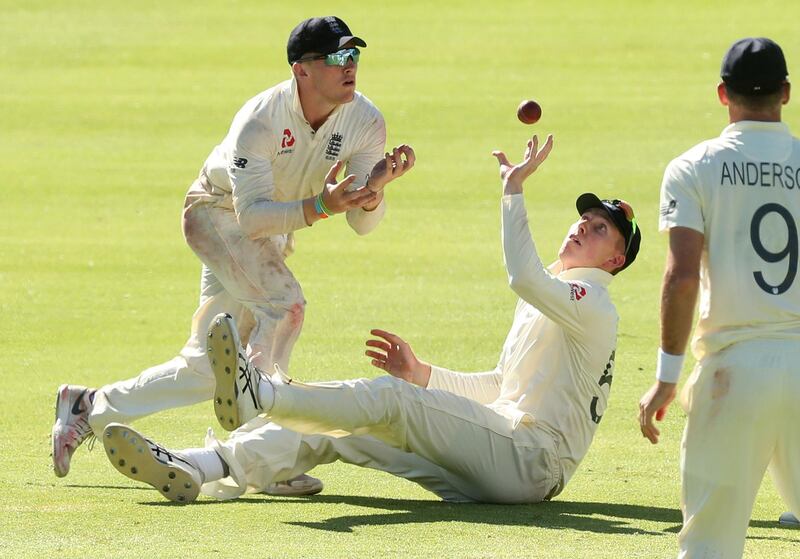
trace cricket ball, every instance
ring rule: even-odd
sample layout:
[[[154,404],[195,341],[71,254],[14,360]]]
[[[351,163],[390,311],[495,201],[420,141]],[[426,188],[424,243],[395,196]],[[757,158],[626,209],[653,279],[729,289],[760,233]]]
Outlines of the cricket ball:
[[[517,116],[520,121],[525,124],[534,124],[540,120],[542,113],[541,106],[536,102],[532,100],[523,100],[517,108]]]

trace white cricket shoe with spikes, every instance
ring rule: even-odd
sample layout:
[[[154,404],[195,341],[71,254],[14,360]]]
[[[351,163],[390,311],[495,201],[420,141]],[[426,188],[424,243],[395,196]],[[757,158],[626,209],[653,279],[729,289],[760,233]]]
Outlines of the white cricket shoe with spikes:
[[[207,352],[216,381],[214,400],[215,416],[224,430],[232,431],[264,411],[259,399],[258,386],[259,381],[267,378],[256,367],[249,362],[241,345],[236,325],[230,314],[223,313],[216,316],[209,327],[207,341]]]
[[[51,433],[52,458],[55,475],[62,478],[68,474],[72,456],[79,446],[88,438],[90,448],[94,440],[93,432],[88,422],[88,418],[91,405],[89,396],[94,390],[81,386],[63,384],[58,388],[55,409],[55,421]]]
[[[198,496],[202,482],[202,477],[198,469],[178,454],[167,449],[148,439],[130,427],[119,423],[111,423],[105,429],[102,438],[107,457],[114,467],[121,473],[129,478],[149,484],[156,489],[168,500],[181,503],[193,502]]]

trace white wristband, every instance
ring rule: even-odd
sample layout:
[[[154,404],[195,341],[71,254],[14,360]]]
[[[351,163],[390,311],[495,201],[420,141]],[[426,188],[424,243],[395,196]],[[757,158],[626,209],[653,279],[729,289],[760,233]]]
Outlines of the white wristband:
[[[680,377],[685,355],[674,355],[666,353],[659,347],[656,374],[657,381],[676,384]]]

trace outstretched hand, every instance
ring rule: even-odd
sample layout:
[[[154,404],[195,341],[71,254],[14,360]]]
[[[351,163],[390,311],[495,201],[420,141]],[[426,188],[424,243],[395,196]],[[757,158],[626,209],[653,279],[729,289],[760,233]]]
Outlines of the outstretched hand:
[[[411,146],[406,144],[402,144],[392,149],[392,152],[386,152],[383,159],[379,160],[374,166],[370,174],[366,185],[369,190],[373,192],[380,192],[388,183],[404,174],[414,166],[415,160],[415,154]]]
[[[385,371],[393,376],[419,386],[426,387],[429,381],[431,369],[429,365],[417,359],[409,344],[395,334],[378,329],[374,329],[369,332],[374,336],[383,339],[370,339],[366,341],[366,345],[379,351],[369,349],[364,353],[372,359],[371,364],[376,367]]]
[[[491,154],[497,158],[500,168],[500,174],[504,187],[504,194],[517,194],[522,193],[522,184],[545,160],[548,156],[553,146],[553,135],[549,134],[543,146],[539,150],[538,145],[538,136],[534,135],[527,143],[523,161],[516,165],[511,163],[504,152],[496,150]]]
[[[343,166],[343,162],[339,159],[330,169],[325,178],[325,184],[323,192],[323,201],[331,215],[341,213],[353,208],[359,208],[375,202],[377,194],[364,187],[353,190],[348,190],[348,187],[352,184],[356,177],[355,175],[349,175],[339,182],[335,179]]]

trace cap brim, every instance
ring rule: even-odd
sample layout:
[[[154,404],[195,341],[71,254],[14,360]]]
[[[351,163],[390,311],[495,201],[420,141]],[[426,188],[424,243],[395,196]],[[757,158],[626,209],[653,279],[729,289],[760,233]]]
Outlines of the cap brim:
[[[347,43],[352,42],[357,46],[362,47],[362,48],[367,46],[366,42],[362,39],[356,36],[344,36],[340,37],[337,50],[343,48]]]
[[[589,209],[594,208],[599,208],[606,209],[601,199],[593,193],[584,193],[577,198],[576,203],[576,208],[579,214],[582,214]]]

